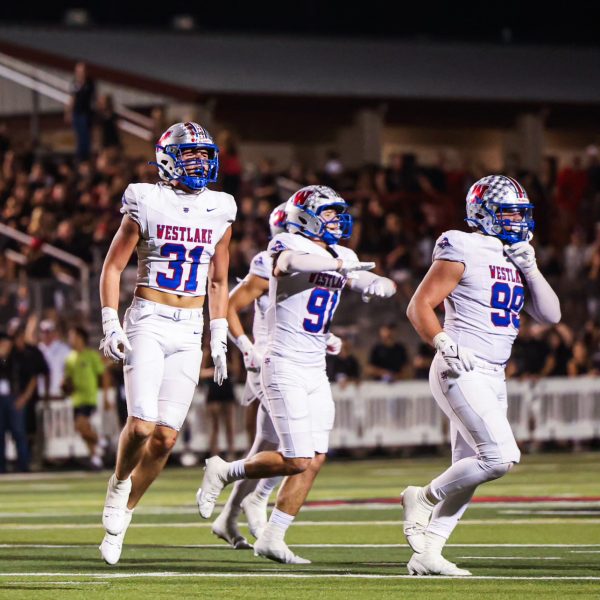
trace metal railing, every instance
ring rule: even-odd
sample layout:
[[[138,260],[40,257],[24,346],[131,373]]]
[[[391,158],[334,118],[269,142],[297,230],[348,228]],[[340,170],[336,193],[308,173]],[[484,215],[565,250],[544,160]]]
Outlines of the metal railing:
[[[41,252],[76,268],[79,273],[78,284],[80,295],[81,309],[85,316],[90,315],[90,269],[86,262],[81,259],[50,244],[44,243],[40,248]],[[29,245],[34,242],[35,238],[16,229],[0,223],[0,234],[16,241],[22,244]],[[26,256],[13,250],[6,256],[19,264],[24,265],[26,261]],[[73,283],[66,279],[61,282],[68,285]],[[51,272],[47,276],[52,277]]]
[[[8,55],[0,52],[0,76],[42,95],[50,98],[64,105],[68,104],[71,96],[70,81]],[[118,117],[117,124],[120,129],[146,141],[150,141],[154,138],[152,130],[153,123],[152,119],[125,107],[117,105],[114,110]]]

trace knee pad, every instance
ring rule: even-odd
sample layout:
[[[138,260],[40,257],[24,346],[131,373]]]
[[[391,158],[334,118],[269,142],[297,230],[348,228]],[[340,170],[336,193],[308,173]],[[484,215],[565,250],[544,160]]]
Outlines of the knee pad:
[[[506,475],[515,463],[511,462],[497,463],[492,463],[481,461],[482,467],[485,470],[489,477],[488,481],[490,481],[501,478],[502,476]]]

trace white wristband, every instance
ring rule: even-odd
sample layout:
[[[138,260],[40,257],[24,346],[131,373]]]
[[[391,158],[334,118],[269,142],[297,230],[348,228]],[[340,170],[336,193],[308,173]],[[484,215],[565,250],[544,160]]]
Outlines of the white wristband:
[[[228,331],[228,322],[226,318],[217,318],[210,320],[210,327],[211,335],[215,331]]]
[[[106,333],[106,326],[110,323],[116,322],[120,325],[118,313],[114,308],[110,307],[103,307],[101,312],[102,320],[103,332]]]
[[[247,335],[243,334],[234,340],[234,342],[238,349],[243,353],[249,351],[252,347],[252,343]]]
[[[433,337],[433,345],[437,350],[441,346],[443,346],[449,343],[454,343],[450,337],[446,332],[442,330],[442,331],[437,334]]]

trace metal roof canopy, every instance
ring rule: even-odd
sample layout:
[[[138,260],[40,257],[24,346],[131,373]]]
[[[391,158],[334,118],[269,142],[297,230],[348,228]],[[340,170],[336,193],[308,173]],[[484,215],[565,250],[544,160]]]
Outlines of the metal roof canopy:
[[[421,99],[434,100],[600,104],[600,48],[468,44],[449,44],[384,40],[305,38],[299,37],[160,33],[155,31],[76,30],[23,27],[0,27],[0,41],[71,60],[83,60],[121,75],[126,73],[139,79],[145,89],[157,85],[165,85],[165,92],[188,100],[208,95],[262,95],[370,99]]]

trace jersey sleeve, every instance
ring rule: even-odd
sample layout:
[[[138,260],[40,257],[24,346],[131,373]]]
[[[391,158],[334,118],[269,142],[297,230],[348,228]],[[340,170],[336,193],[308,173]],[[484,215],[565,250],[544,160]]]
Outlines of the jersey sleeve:
[[[272,261],[270,256],[267,251],[263,251],[256,255],[252,260],[250,266],[249,273],[256,276],[260,277],[264,279],[269,279],[270,274],[272,269]]]
[[[285,250],[302,250],[300,243],[296,243],[295,235],[287,232],[283,232],[276,235],[270,242],[267,249],[268,254],[272,257],[279,254]]]
[[[144,224],[144,220],[142,216],[142,210],[139,190],[137,184],[130,184],[125,191],[122,198],[122,205],[120,211],[122,214],[127,215],[139,225],[141,231],[144,232],[145,228]]]
[[[461,235],[462,232],[452,230],[443,233],[437,240],[433,251],[432,260],[442,260],[462,263],[466,266],[465,240],[463,235]]]

